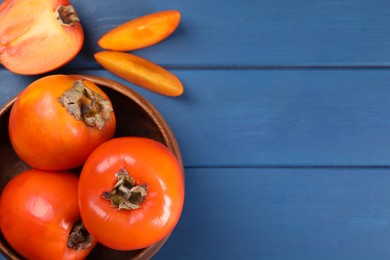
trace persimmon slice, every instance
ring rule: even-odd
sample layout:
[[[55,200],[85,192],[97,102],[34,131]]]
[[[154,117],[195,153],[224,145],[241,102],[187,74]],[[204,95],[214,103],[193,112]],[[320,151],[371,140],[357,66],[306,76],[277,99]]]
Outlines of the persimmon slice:
[[[129,51],[144,48],[155,44],[165,39],[175,31],[179,24],[181,17],[180,11],[175,10],[168,10],[154,13],[139,17],[124,23],[114,28],[105,34],[99,39],[98,43],[103,49],[119,51]]]
[[[184,90],[182,83],[175,75],[162,67],[150,61],[138,56],[128,53],[116,51],[102,51],[94,54],[96,61],[104,68],[116,75],[134,84],[160,94],[168,96],[179,96],[183,94]]]

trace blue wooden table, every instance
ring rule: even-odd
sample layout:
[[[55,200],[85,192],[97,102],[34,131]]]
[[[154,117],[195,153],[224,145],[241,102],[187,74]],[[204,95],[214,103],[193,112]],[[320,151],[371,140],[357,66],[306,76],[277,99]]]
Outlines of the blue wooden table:
[[[79,55],[70,64],[52,73],[78,73],[102,76],[121,82],[143,95],[161,112],[177,137],[183,156],[186,178],[186,197],[184,210],[177,228],[154,259],[390,259],[390,2],[383,0],[310,0],[239,0],[157,1],[135,0],[128,1],[74,0],[73,4],[78,12],[85,31],[85,44]],[[178,9],[182,15],[181,23],[173,35],[158,45],[133,52],[165,67],[180,78],[185,88],[185,94],[177,98],[169,98],[147,91],[120,79],[102,68],[94,61],[93,54],[100,50],[96,42],[108,30],[132,18],[167,9]],[[0,68],[0,100],[1,106],[38,77],[20,76]]]

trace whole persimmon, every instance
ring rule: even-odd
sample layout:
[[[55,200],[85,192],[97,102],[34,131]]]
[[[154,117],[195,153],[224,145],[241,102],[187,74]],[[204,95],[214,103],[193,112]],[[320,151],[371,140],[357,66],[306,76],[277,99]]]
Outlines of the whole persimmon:
[[[92,250],[96,244],[96,240],[89,235],[81,221],[78,205],[78,176],[70,172],[47,172],[34,169],[30,169],[15,176],[7,183],[2,191],[0,213],[2,217],[0,223],[2,233],[7,241],[18,254],[26,259],[74,259],[84,259]]]
[[[0,62],[6,68],[14,73],[28,75],[33,75],[45,73],[53,70],[67,63],[75,57],[81,49],[84,41],[84,35],[80,20],[75,10],[68,0],[5,0],[0,6]]]
[[[111,101],[107,95],[97,85],[87,80],[83,80],[75,76],[61,75],[50,75],[39,79],[35,81],[22,91],[14,103],[10,113],[8,129],[11,143],[17,155],[31,167],[43,170],[66,170],[81,166],[93,150],[102,143],[110,139],[114,136],[116,125],[116,120]]]
[[[133,250],[148,247],[160,241],[169,235],[178,223],[184,204],[185,186],[182,166],[173,153],[164,145],[154,140],[146,138],[125,136],[125,137],[114,138],[101,145],[92,152],[83,166],[79,181],[79,205],[81,217],[87,230],[98,242],[110,248],[118,250]]]

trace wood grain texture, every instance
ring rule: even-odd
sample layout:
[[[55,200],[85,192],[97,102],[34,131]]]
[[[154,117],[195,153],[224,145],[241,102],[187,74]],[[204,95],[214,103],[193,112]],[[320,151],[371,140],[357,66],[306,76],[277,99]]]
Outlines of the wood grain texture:
[[[388,170],[312,170],[298,169],[294,170],[244,169],[188,169],[186,177],[188,195],[183,214],[177,228],[155,259],[287,259],[295,260],[310,259],[333,259],[337,260],[354,259],[387,259],[390,254],[390,196],[390,176]]]
[[[97,44],[97,40],[110,29],[126,21],[150,13],[170,9],[177,9],[183,14],[179,27],[172,36],[159,44],[135,53],[165,66],[324,66],[390,66],[390,49],[388,48],[390,24],[390,8],[386,0],[364,1],[337,0],[319,1],[296,0],[290,1],[279,0],[245,1],[227,0],[222,2],[205,0],[191,1],[145,1],[141,0],[112,2],[108,1],[73,0],[74,6],[78,11],[86,32],[86,43],[83,50],[71,66],[80,68],[80,64],[96,67],[91,55],[100,49]]]

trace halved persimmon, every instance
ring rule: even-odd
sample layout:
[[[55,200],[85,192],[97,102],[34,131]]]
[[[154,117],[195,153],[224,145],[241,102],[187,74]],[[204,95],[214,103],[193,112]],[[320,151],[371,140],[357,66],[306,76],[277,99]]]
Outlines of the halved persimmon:
[[[58,68],[72,60],[80,51],[84,41],[84,34],[77,14],[75,10],[68,0],[5,0],[0,6],[0,61],[6,69],[18,74],[35,75],[45,73]]]

